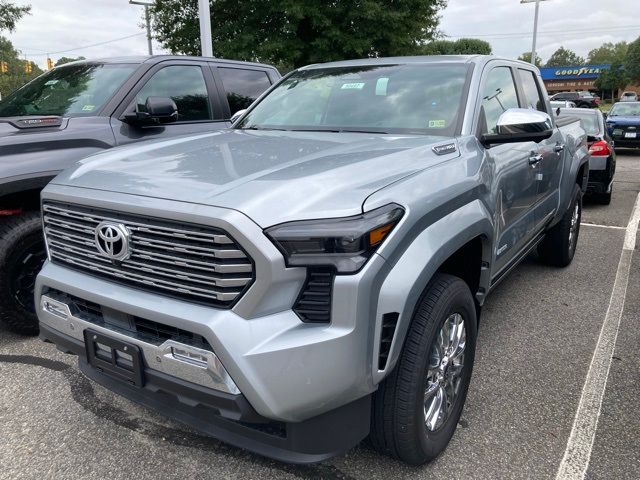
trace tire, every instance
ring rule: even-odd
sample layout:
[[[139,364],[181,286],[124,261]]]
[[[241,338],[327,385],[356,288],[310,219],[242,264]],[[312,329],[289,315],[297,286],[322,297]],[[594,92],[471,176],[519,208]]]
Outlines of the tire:
[[[473,367],[477,329],[476,309],[472,295],[466,283],[454,276],[443,274],[436,274],[427,287],[416,309],[398,362],[394,369],[381,384],[373,399],[370,441],[376,450],[413,465],[420,465],[436,458],[447,446],[456,428],[464,405]],[[462,357],[451,356],[449,366],[440,366],[444,371],[444,380],[433,373],[442,371],[435,367],[437,352],[436,345],[445,322],[449,323],[456,313],[461,316],[460,324],[464,325],[465,341],[458,343],[462,345]],[[426,407],[433,407],[440,393],[441,381],[447,382],[452,377],[457,386],[457,394],[453,395],[454,401],[439,426],[432,421],[442,417],[426,414],[436,412]],[[462,367],[455,369],[456,365],[456,358],[462,359]],[[435,393],[430,396],[431,400],[426,399],[427,389]]]
[[[579,235],[581,215],[582,211],[582,193],[579,185],[575,184],[570,205],[564,214],[560,222],[550,229],[543,240],[538,247],[538,253],[541,260],[545,263],[558,267],[566,267],[572,262],[575,252]]]
[[[11,217],[0,223],[0,320],[13,332],[25,335],[37,335],[39,330],[37,317],[35,313],[33,294],[35,279],[46,257],[40,216],[39,212],[27,212],[19,216]]]

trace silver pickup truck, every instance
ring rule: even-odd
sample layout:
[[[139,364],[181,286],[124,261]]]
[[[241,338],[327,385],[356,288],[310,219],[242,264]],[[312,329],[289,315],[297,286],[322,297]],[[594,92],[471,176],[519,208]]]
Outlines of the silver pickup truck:
[[[55,178],[41,194],[48,259],[37,279],[35,293],[42,338],[77,356],[83,373],[110,389],[224,441],[279,460],[301,463],[321,461],[348,449],[369,435],[375,448],[414,465],[434,459],[448,444],[460,417],[471,378],[480,312],[488,293],[536,247],[540,260],[563,268],[572,261],[578,240],[583,192],[587,186],[589,156],[585,133],[576,119],[555,119],[537,69],[529,64],[486,56],[454,57],[374,58],[315,65],[293,71],[250,106],[230,129],[121,147],[91,156]]]

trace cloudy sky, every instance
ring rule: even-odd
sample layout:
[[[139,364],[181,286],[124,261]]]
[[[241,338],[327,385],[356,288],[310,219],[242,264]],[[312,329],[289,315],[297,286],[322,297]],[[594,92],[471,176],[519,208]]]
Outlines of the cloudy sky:
[[[32,4],[32,15],[20,21],[17,30],[8,37],[30,59],[44,67],[47,51],[54,60],[62,56],[77,56],[94,57],[147,54],[146,38],[142,26],[142,7],[128,4],[128,0],[12,0],[18,4]],[[609,41],[633,40],[640,36],[640,25],[637,15],[625,15],[636,0],[547,0],[541,2],[538,47],[541,56],[545,61],[561,44],[585,57],[589,50]],[[531,48],[534,8],[534,4],[520,4],[520,0],[449,0],[447,8],[442,12],[441,31],[450,38],[473,37],[489,41],[495,54],[514,58]],[[154,42],[155,52],[162,52],[161,48]]]

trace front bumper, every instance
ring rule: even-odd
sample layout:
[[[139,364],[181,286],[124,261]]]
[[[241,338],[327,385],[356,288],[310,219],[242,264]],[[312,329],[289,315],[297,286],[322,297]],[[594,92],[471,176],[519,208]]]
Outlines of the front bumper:
[[[294,462],[320,461],[350,448],[368,434],[370,394],[377,388],[372,372],[372,341],[376,304],[380,283],[390,268],[382,257],[376,254],[358,274],[335,277],[330,324],[304,324],[291,308],[305,280],[305,268],[285,268],[281,254],[264,235],[261,228],[239,212],[214,207],[110,193],[106,202],[102,192],[50,185],[43,195],[48,199],[131,213],[144,211],[146,215],[223,228],[245,247],[255,262],[256,281],[232,309],[221,309],[192,303],[133,288],[49,262],[45,264],[37,279],[35,291],[43,337],[79,355],[82,369],[92,378],[135,401],[157,408],[166,414],[228,442],[274,458]],[[147,384],[142,388],[133,387],[94,370],[87,365],[82,333],[88,328],[96,329],[96,323],[74,321],[74,330],[54,313],[42,307],[43,298],[53,290],[97,304],[106,312],[147,319],[170,327],[189,331],[204,338],[215,353],[207,358],[208,369],[187,369],[170,357],[170,344],[146,345],[137,338],[125,337],[143,351]],[[238,433],[238,422],[281,426],[286,439],[262,432],[256,437],[253,427]],[[235,422],[230,435],[219,422]],[[115,329],[97,326],[101,333],[113,336]],[[165,402],[167,391],[172,399]]]

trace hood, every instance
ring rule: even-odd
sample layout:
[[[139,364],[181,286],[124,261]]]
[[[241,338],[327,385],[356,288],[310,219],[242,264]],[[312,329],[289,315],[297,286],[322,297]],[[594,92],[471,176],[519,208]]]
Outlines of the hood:
[[[607,116],[606,123],[610,125],[619,125],[623,126],[630,125],[640,125],[640,116],[636,115],[637,116]]]
[[[439,144],[451,144],[453,140],[440,137],[350,133],[255,131],[227,130],[207,134],[147,142],[114,149],[89,157],[57,177],[53,183],[236,209],[243,212],[263,227],[291,220],[353,215],[361,212],[363,201],[373,192],[397,180],[458,154],[457,150],[452,154],[437,156],[431,148]]]

